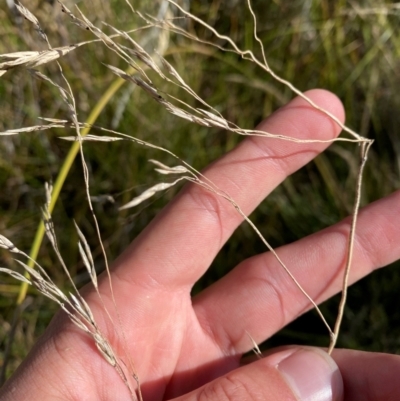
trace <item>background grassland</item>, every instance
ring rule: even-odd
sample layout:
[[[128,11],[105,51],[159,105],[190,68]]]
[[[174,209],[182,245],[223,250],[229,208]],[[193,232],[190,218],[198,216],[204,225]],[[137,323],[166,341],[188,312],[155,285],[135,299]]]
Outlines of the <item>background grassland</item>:
[[[400,143],[398,130],[400,117],[400,37],[398,33],[400,10],[397,3],[382,0],[348,1],[272,1],[254,0],[253,5],[258,17],[258,32],[265,46],[268,61],[273,70],[303,90],[319,87],[329,89],[339,96],[345,105],[348,125],[361,134],[375,139],[365,174],[362,203],[366,204],[390,193],[399,187]],[[227,118],[242,127],[251,128],[292,97],[289,90],[276,82],[252,64],[231,53],[224,53],[163,32],[146,30],[135,33],[133,37],[151,51],[162,39],[167,45],[165,55],[194,90]],[[288,243],[336,222],[351,213],[358,152],[354,146],[336,143],[302,170],[292,176],[266,200],[251,217],[274,247]],[[159,152],[142,148],[128,142],[85,144],[85,154],[90,173],[92,195],[107,252],[111,261],[119,254],[176,192],[172,190],[136,209],[118,212],[118,207],[160,180],[147,161],[151,157],[168,163],[173,161]],[[29,251],[40,217],[40,208],[44,201],[44,182],[55,180],[71,145],[57,138],[64,132],[56,130],[37,133],[27,133],[0,139],[0,231],[25,251]],[[234,146],[241,139],[221,130],[199,127],[170,115],[138,88],[125,83],[105,106],[95,124],[135,136],[171,150],[199,170]],[[362,280],[351,289],[338,346],[389,352],[400,352],[399,263]],[[11,331],[19,284],[3,275],[0,279],[0,360],[7,359],[7,376],[15,369],[49,321],[56,308],[31,289],[22,307],[22,317]],[[39,124],[38,117],[66,118],[69,114],[55,87],[33,79],[25,69],[15,69],[0,78],[0,131]],[[80,160],[78,158],[69,173],[53,215],[63,256],[80,286],[89,280],[77,250],[77,238],[72,219],[85,231],[101,272],[103,263],[92,222],[89,217]],[[101,63],[107,63],[125,70],[126,66],[101,43],[93,43],[80,48],[59,60],[74,92],[80,122],[86,121],[97,102],[117,78]],[[253,24],[244,2],[216,0],[189,1],[185,0],[183,4],[222,33],[230,36],[242,47],[260,53],[253,38]],[[33,0],[23,3],[37,16],[53,47],[67,45],[94,38],[91,34],[71,24],[56,2]],[[208,272],[194,288],[195,293],[213,282],[246,257],[266,250],[248,226],[242,225],[224,248]],[[19,17],[3,3],[0,9],[0,54],[46,48],[28,22]],[[123,0],[85,0],[77,4],[97,27],[104,21],[126,31],[144,24],[131,13]],[[310,312],[267,341],[267,346],[287,343],[328,344],[328,335],[314,312]],[[45,240],[38,257],[60,288],[67,289],[54,255]],[[212,39],[204,29],[188,20],[180,20],[181,26],[205,39]],[[156,14],[160,3],[140,0],[133,3],[135,8]],[[61,80],[55,64],[51,63],[37,68],[60,84]],[[337,298],[322,306],[328,320],[333,323],[337,307]],[[15,266],[9,253],[0,252],[0,266]],[[172,87],[165,87],[167,91],[194,105],[192,100]],[[13,339],[11,349],[6,352],[6,345],[11,335]],[[73,11],[73,1],[65,2]]]

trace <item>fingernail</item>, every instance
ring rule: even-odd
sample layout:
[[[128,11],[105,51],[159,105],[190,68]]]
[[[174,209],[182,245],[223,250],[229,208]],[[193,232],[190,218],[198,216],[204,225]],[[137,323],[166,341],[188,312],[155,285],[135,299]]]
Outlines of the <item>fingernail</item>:
[[[340,372],[336,364],[328,354],[321,349],[311,348],[300,348],[291,353],[283,359],[277,364],[277,368],[299,401],[338,401],[342,400],[343,394],[343,384]]]

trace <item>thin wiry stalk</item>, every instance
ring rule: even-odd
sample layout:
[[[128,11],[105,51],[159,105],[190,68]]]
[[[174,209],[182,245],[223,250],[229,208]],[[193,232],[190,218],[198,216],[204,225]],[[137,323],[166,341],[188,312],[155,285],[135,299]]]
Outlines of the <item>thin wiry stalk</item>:
[[[337,318],[334,327],[334,334],[331,338],[331,342],[329,346],[328,353],[331,354],[336,344],[342,321],[347,298],[348,284],[354,248],[354,243],[356,231],[357,219],[360,205],[363,173],[367,160],[369,150],[372,144],[372,141],[367,143],[364,141],[361,145],[361,158],[357,181],[356,198],[354,203],[354,207],[347,248],[347,258],[343,278],[342,293],[339,305]]]

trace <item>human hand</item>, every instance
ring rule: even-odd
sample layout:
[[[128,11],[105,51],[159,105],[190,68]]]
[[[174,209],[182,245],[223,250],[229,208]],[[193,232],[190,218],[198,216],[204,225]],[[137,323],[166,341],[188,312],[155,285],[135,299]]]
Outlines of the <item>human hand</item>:
[[[135,363],[135,370],[140,379],[144,401],[153,401],[175,399],[182,401],[260,400],[271,401],[291,400],[312,401],[343,400],[350,401],[367,400],[376,401],[400,399],[400,389],[397,385],[397,376],[400,372],[400,357],[343,350],[335,351],[332,358],[321,350],[303,347],[282,349],[250,364],[241,365],[241,355],[253,348],[247,331],[258,344],[311,307],[309,302],[282,270],[271,253],[267,252],[243,261],[228,275],[192,299],[190,293],[192,286],[208,268],[216,254],[242,220],[240,216],[228,202],[197,186],[191,185],[186,187],[174,201],[165,208],[112,266],[112,280],[117,306],[129,352]],[[115,370],[103,359],[90,338],[73,325],[64,313],[59,313],[29,356],[0,392],[0,400],[130,400],[129,392]],[[326,143],[299,144],[270,138],[249,137],[235,149],[211,165],[204,174],[236,201],[247,215],[284,179],[325,149]],[[350,219],[346,219],[336,225],[277,250],[303,287],[317,303],[340,291]],[[399,258],[400,216],[397,212],[400,199],[399,191],[368,206],[360,212],[350,282],[354,282],[372,271]],[[331,139],[339,134],[338,125],[297,97],[261,124],[260,129],[299,138]],[[99,326],[119,356],[124,358],[121,336],[117,337],[94,290],[86,288],[83,292]],[[342,106],[333,95],[321,90],[313,90],[307,96],[340,118],[344,118]],[[111,314],[114,309],[107,276],[101,276],[99,286],[104,302]]]

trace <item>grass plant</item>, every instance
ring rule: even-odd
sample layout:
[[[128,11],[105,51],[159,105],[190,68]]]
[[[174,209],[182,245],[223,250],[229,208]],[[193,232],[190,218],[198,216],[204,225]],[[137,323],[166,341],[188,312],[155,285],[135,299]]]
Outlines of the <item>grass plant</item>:
[[[352,243],[359,205],[388,194],[398,186],[400,143],[396,134],[398,96],[392,90],[398,83],[400,40],[395,34],[400,8],[388,1],[354,3],[340,2],[283,1],[242,3],[213,0],[198,2],[165,0],[157,2],[85,1],[76,8],[72,1],[36,2],[0,10],[0,18],[8,22],[1,28],[0,93],[3,100],[0,110],[0,185],[4,188],[0,201],[0,247],[9,250],[0,255],[4,273],[1,279],[2,338],[4,380],[15,368],[49,321],[55,307],[43,302],[43,294],[59,303],[68,303],[72,320],[92,337],[101,354],[119,372],[123,381],[129,385],[119,362],[76,288],[90,280],[96,289],[96,277],[175,193],[181,181],[191,181],[227,199],[249,223],[239,229],[205,277],[193,288],[195,293],[226,273],[241,258],[292,241],[352,214],[353,222],[338,318],[336,299],[294,323],[268,343],[272,345],[287,341],[326,346],[326,329],[311,334],[307,324],[318,314],[330,331],[330,352],[338,341],[341,346],[393,352],[399,352],[400,316],[389,301],[400,285],[398,266],[362,282],[350,296],[349,308],[345,310],[348,270],[351,266]],[[348,118],[343,135],[312,163],[289,179],[248,219],[235,201],[200,174],[199,170],[248,135],[274,136],[286,141],[295,139],[253,130],[256,123],[293,96],[313,87],[324,87],[338,94],[344,102]],[[27,255],[19,249],[31,249],[27,263],[13,260],[11,254]],[[152,172],[150,158],[163,178],[173,174],[179,177],[168,181]],[[56,253],[41,245],[44,233]],[[18,264],[31,274],[28,278],[17,271]],[[54,188],[48,185],[45,199],[44,182],[54,182]],[[338,339],[339,328],[344,317],[344,329]],[[69,282],[56,266],[62,265]],[[44,203],[44,223],[39,224]],[[142,396],[131,389],[132,398]],[[280,264],[290,275],[290,267]],[[35,240],[30,243],[38,224]],[[126,12],[116,13],[121,6]],[[15,278],[23,283],[15,286]],[[363,173],[365,188],[361,189]]]

